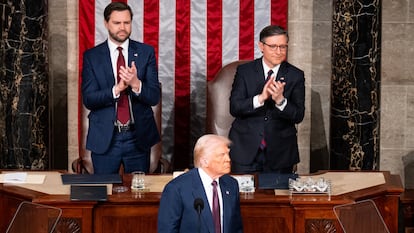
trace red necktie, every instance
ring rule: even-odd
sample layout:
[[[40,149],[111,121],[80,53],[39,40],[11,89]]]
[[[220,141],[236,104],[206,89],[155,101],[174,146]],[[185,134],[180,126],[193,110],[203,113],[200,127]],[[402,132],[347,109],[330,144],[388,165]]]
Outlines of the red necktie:
[[[263,150],[265,147],[266,149],[266,142],[264,138],[264,136],[262,139],[259,147]],[[269,69],[268,74],[266,78],[266,82],[269,81],[273,73],[273,70],[270,70]]]
[[[126,91],[122,91],[119,98],[118,102],[117,111],[117,117],[119,121],[123,124],[127,123],[129,121],[130,117],[129,110],[128,97],[126,93]],[[118,48],[119,53],[117,61],[117,79],[118,83],[120,81],[119,74],[120,66],[124,66],[125,68],[125,61],[124,57],[122,53],[122,47],[118,47],[117,50]]]
[[[269,79],[270,81],[270,79],[273,74],[273,70],[269,70],[268,73],[267,77],[266,78],[266,83]]]
[[[218,195],[217,188],[217,181],[214,180],[212,183],[213,187],[213,205],[212,212],[214,224],[215,229],[215,233],[221,233],[221,222],[220,211],[220,207]]]

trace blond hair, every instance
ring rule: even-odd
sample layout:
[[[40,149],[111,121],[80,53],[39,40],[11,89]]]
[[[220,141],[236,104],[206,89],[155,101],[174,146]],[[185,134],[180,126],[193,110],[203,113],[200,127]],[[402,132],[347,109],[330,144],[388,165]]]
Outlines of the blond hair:
[[[224,144],[228,146],[230,146],[231,141],[228,138],[221,136],[213,134],[206,134],[199,138],[196,143],[194,149],[194,158],[193,162],[195,167],[200,167],[201,165],[200,160],[203,158],[209,157],[216,148]]]

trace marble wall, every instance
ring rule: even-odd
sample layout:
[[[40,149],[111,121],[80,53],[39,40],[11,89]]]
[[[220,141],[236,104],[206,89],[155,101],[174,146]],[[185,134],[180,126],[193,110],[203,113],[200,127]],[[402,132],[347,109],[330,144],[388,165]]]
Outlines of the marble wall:
[[[332,51],[331,103],[330,128],[330,169],[339,170],[379,170],[379,148],[380,142],[379,138],[380,104],[381,26],[381,6],[379,0],[338,0],[333,2]]]
[[[22,0],[20,1],[8,1],[0,4],[1,26],[1,54],[0,71],[1,75],[0,128],[1,139],[0,144],[0,168],[41,170],[50,168],[61,169],[66,169],[68,161],[67,150],[68,145],[67,78],[68,73],[66,68],[68,63],[67,40],[67,19],[63,17],[68,9],[63,1],[56,8],[56,1],[52,1],[49,6],[47,0]]]
[[[414,87],[414,67],[412,63],[414,56],[414,0],[398,0],[388,1],[382,0],[382,22],[381,91],[381,124],[380,128],[381,134],[380,138],[381,142],[380,149],[380,170],[389,170],[394,173],[400,174],[404,181],[405,187],[410,188],[414,188]]]
[[[394,0],[392,1],[382,1],[381,43],[380,92],[380,103],[379,170],[390,170],[391,173],[400,175],[406,188],[414,188],[414,135],[414,67],[411,63],[414,56],[414,50],[412,46],[414,38],[414,0]],[[331,83],[332,73],[331,69],[332,49],[332,0],[315,0],[311,1],[289,0],[289,28],[291,41],[295,47],[289,51],[289,59],[292,63],[297,64],[305,70],[307,89],[307,107],[311,108],[310,115],[310,121],[305,121],[299,128],[301,155],[300,171],[312,171],[329,168],[329,137],[330,133]]]
[[[406,187],[414,187],[413,181],[405,178],[414,175],[414,81],[414,68],[411,64],[414,51],[411,45],[414,39],[414,0],[394,0],[392,1],[382,1],[382,23],[380,80],[381,86],[380,107],[380,122],[379,170],[388,170],[395,174],[400,174]],[[306,115],[304,121],[299,126],[299,143],[302,160],[298,167],[299,173],[305,173],[316,170],[329,168],[329,149],[331,94],[332,66],[332,28],[333,6],[331,0],[289,0],[289,18],[288,27],[290,36],[289,49],[289,61],[305,71],[306,83]],[[61,88],[65,87],[66,91],[57,88],[52,98],[55,103],[60,103],[64,97],[67,101],[67,106],[58,104],[63,112],[67,109],[63,119],[67,122],[67,133],[61,137],[67,136],[67,145],[62,144],[66,151],[61,155],[67,157],[58,159],[66,162],[68,168],[72,160],[78,156],[78,133],[77,116],[79,101],[77,96],[78,90],[78,71],[77,62],[78,58],[77,35],[78,14],[77,1],[63,0],[55,0],[49,2],[49,38],[51,46],[49,52],[50,64],[54,82],[65,79],[66,86],[57,85]]]
[[[301,161],[298,167],[298,173],[307,173],[319,170],[329,169],[329,128],[330,92],[331,64],[332,16],[332,1],[328,0],[302,1],[300,0],[289,0],[289,17],[288,25],[290,41],[289,42],[289,61],[304,70],[305,74],[306,96],[306,101],[305,105],[306,109],[304,121],[299,126],[299,144]]]
[[[50,114],[51,130],[51,148],[50,148],[52,156],[51,167],[58,169],[62,169],[67,167],[68,159],[67,153],[68,143],[69,118],[68,103],[68,93],[71,84],[68,81],[71,75],[67,68],[72,64],[77,64],[74,62],[72,63],[69,59],[76,49],[69,52],[68,41],[70,37],[68,33],[68,26],[70,22],[67,13],[68,8],[66,2],[67,1],[55,0],[49,0],[49,36],[48,40],[49,44],[49,66],[50,104],[52,107]]]
[[[44,169],[49,167],[49,112],[48,47],[48,15],[47,1],[38,0],[30,1],[4,1],[0,4],[1,26],[1,32],[0,55],[1,59],[0,66],[1,81],[0,86],[1,91],[0,102],[0,133],[1,137],[0,146],[0,168],[19,169]]]

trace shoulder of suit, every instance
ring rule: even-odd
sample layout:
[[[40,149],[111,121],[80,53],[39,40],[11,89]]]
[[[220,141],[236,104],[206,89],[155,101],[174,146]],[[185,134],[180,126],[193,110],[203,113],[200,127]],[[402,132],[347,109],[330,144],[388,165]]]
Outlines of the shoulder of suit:
[[[235,178],[228,174],[223,175],[220,179],[220,181],[237,183],[237,180]]]
[[[130,39],[129,44],[130,42],[130,47],[134,48],[135,49],[139,49],[137,48],[144,49],[154,50],[154,47],[148,44],[141,42],[133,40]]]
[[[171,182],[185,182],[194,178],[200,177],[199,176],[197,169],[193,168],[188,171],[186,171],[179,175],[174,178]]]
[[[255,59],[239,65],[238,66],[237,68],[240,69],[247,69],[251,70],[256,68],[254,67],[257,67],[258,61],[261,65],[261,59]]]
[[[105,41],[93,47],[86,50],[85,51],[84,53],[86,54],[89,53],[98,52],[108,50],[109,52],[109,50],[108,46],[107,41]]]
[[[283,65],[284,65],[286,69],[290,69],[288,70],[294,72],[299,72],[304,73],[302,72],[304,71],[299,68],[295,66],[290,63],[285,61]]]
[[[172,189],[180,189],[181,187],[185,187],[192,183],[192,179],[193,176],[186,173],[184,173],[176,177],[171,180],[166,184],[165,188]]]

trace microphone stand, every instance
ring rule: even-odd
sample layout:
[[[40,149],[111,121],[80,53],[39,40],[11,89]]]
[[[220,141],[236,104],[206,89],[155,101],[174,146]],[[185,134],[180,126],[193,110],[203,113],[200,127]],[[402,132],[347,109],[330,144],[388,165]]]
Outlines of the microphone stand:
[[[197,231],[199,233],[201,232],[201,211],[203,210],[204,206],[204,201],[200,198],[196,198],[194,201],[194,207],[198,214],[198,218]]]

